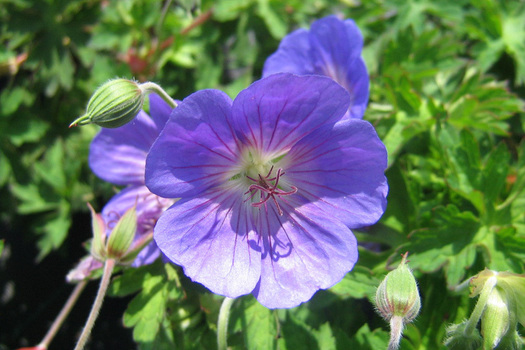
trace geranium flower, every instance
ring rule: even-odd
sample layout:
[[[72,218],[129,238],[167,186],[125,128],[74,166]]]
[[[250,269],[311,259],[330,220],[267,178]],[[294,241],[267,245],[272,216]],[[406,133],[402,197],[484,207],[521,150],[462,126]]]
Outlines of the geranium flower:
[[[145,164],[147,153],[169,118],[172,110],[158,95],[153,94],[149,95],[151,119],[144,111],[140,111],[136,118],[128,124],[115,129],[102,129],[93,140],[90,147],[89,164],[94,173],[104,180],[117,185],[128,185],[112,198],[104,207],[101,214],[106,226],[106,234],[110,234],[119,218],[129,209],[136,205],[137,215],[137,231],[133,244],[138,244],[153,232],[153,227],[161,213],[175,201],[171,199],[161,198],[151,193],[145,185]],[[151,242],[139,254],[131,266],[138,266],[151,263],[159,256],[160,252],[155,243]]]
[[[363,44],[363,38],[359,29],[353,20],[349,19],[343,21],[332,15],[313,22],[309,31],[300,28],[283,38],[277,51],[266,60],[263,71],[263,77],[280,72],[287,72],[302,75],[309,74],[324,75],[332,78],[349,92],[351,98],[351,102],[346,116],[353,118],[362,118],[364,114],[368,100],[369,92],[369,76],[364,62],[361,56]]]
[[[253,293],[260,303],[270,308],[293,307],[311,298],[315,291],[331,287],[352,269],[358,258],[356,239],[350,229],[375,223],[383,213],[386,203],[387,186],[384,171],[386,167],[386,152],[373,127],[366,121],[351,119],[338,122],[346,112],[350,100],[346,91],[331,79],[319,76],[297,76],[290,74],[276,74],[252,84],[233,101],[224,93],[216,90],[204,90],[192,94],[179,105],[151,149],[146,162],[146,184],[152,192],[164,197],[181,199],[162,214],[154,230],[154,238],[162,252],[175,263],[182,266],[186,275],[218,294],[230,297]]]

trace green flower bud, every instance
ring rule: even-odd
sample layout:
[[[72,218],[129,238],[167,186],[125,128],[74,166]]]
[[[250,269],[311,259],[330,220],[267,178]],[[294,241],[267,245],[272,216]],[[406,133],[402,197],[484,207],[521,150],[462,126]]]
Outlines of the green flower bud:
[[[387,275],[381,283],[376,292],[376,307],[383,317],[388,321],[394,316],[398,316],[402,317],[405,323],[411,322],[418,314],[421,306],[419,294],[416,281],[410,269],[408,268],[406,260],[407,254],[404,254],[401,262],[397,268],[389,273]]]
[[[97,260],[102,261],[102,262],[106,260],[107,254],[105,243],[106,238],[105,231],[105,225],[100,215],[96,213],[92,206],[88,202],[88,206],[91,212],[92,216],[92,223],[93,239],[91,243],[91,255]]]
[[[408,253],[404,253],[401,262],[397,268],[389,273],[387,275],[378,287],[375,300],[377,309],[384,319],[390,323],[391,333],[390,338],[389,349],[397,349],[402,335],[403,329],[405,324],[410,322],[418,315],[421,305],[419,293],[416,281],[410,269],[408,268],[406,260]]]
[[[135,237],[137,226],[137,221],[136,208],[132,207],[121,217],[112,231],[108,239],[106,232],[105,224],[100,215],[96,213],[92,207],[88,204],[92,214],[92,221],[93,239],[91,243],[91,255],[97,260],[103,262],[111,258],[121,264],[128,264],[132,262],[138,254],[152,239],[152,235],[148,235],[132,246]]]
[[[484,341],[484,349],[493,349],[498,345],[503,336],[507,334],[510,324],[510,317],[505,294],[500,292],[496,286],[491,292],[487,301],[481,320],[481,328]]]
[[[89,101],[84,115],[78,118],[70,124],[70,127],[78,125],[83,125],[93,123],[106,128],[117,128],[133,120],[142,108],[147,92],[137,82],[125,79],[115,79],[107,82],[97,89]]]
[[[137,221],[136,208],[132,207],[120,218],[110,235],[107,244],[107,257],[119,261],[126,255],[134,239],[137,227]]]

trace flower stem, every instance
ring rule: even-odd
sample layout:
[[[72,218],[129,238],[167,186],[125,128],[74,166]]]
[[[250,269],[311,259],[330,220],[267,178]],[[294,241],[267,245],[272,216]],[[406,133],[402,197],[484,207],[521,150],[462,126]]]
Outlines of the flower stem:
[[[157,84],[152,82],[147,82],[140,84],[140,88],[144,91],[146,91],[149,93],[153,92],[158,94],[166,103],[168,103],[171,108],[173,108],[177,107],[177,103]]]
[[[79,283],[76,286],[58,315],[54,321],[51,327],[40,343],[36,346],[39,348],[47,349],[49,345],[58,331],[72,309],[88,282],[88,280],[84,280]]]
[[[464,335],[471,335],[478,323],[482,315],[490,295],[497,282],[497,277],[493,276],[488,278],[486,282],[483,287],[477,302],[464,330]]]
[[[390,339],[388,347],[388,350],[394,350],[398,349],[403,331],[404,325],[402,316],[393,316],[390,321],[390,329],[391,327],[390,335]]]
[[[230,312],[231,307],[235,299],[226,297],[223,301],[219,312],[218,323],[217,335],[218,343],[218,350],[227,350],[227,333],[228,323]]]
[[[115,260],[109,259],[105,262],[103,274],[97,294],[89,316],[84,328],[75,348],[75,350],[82,350],[84,347],[87,340],[88,339],[94,324],[97,318],[103,302],[111,277],[113,270],[115,266]]]

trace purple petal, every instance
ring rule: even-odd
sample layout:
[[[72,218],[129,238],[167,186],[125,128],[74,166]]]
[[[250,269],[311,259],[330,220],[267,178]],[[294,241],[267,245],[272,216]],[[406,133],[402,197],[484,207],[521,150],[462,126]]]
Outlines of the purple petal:
[[[158,133],[163,129],[171,114],[173,110],[161,97],[153,93],[148,96],[150,104],[150,114],[157,127]]]
[[[384,174],[387,164],[387,154],[384,146],[378,137],[372,125],[365,121],[352,119],[337,123],[333,128],[325,127],[309,135],[296,144],[287,155],[286,180],[298,188],[297,195],[304,196],[307,200],[352,228],[362,227],[375,223],[382,215],[386,206],[386,197],[388,188]]]
[[[301,29],[291,33],[282,40],[277,51],[266,60],[263,71],[263,77],[282,72],[287,72],[302,75],[322,75],[330,77],[346,89],[351,94],[351,102],[348,112],[345,117],[362,118],[368,101],[369,91],[369,76],[364,62],[360,57],[363,45],[363,37],[355,22],[349,19],[344,21],[340,20],[335,16],[328,16],[313,23],[309,32]]]
[[[347,272],[351,270],[358,259],[357,242],[350,229],[334,218],[329,213],[313,207],[301,207],[297,201],[298,197],[290,196],[287,200],[282,202],[283,216],[279,216],[273,208],[269,208],[267,218],[261,221],[267,221],[266,226],[270,229],[261,231],[267,237],[263,256],[261,270],[261,279],[253,293],[259,302],[269,308],[288,308],[296,306],[310,299],[317,290],[329,288],[341,280]]]
[[[336,16],[328,16],[313,23],[310,30],[310,45],[313,49],[312,53],[313,57],[315,73],[328,75],[340,83],[346,79],[346,73],[348,68],[354,60],[360,57],[363,45],[363,39],[359,29],[352,20],[341,21]]]
[[[285,73],[273,75],[258,81],[239,93],[233,104],[232,111],[232,118],[243,142],[267,153],[280,153],[287,150],[300,139],[322,125],[333,123],[342,118],[348,108],[349,98],[348,93],[330,79],[319,76],[298,76]]]
[[[299,29],[284,37],[279,45],[278,50],[269,57],[264,64],[263,73],[263,77],[278,73],[286,72],[299,75],[310,74],[314,72],[314,68],[311,62],[310,55],[311,55],[310,48],[309,33],[304,29]]]
[[[343,86],[350,92],[351,102],[348,114],[349,118],[361,119],[365,112],[368,103],[369,95],[369,79],[366,66],[362,58],[357,58],[348,68],[346,79],[346,86]]]
[[[160,218],[155,228],[154,238],[162,252],[175,263],[183,266],[185,274],[193,280],[202,284],[215,293],[230,297],[237,297],[251,292],[259,279],[261,261],[260,252],[250,248],[253,239],[257,238],[251,229],[251,225],[247,211],[251,211],[251,207],[244,204],[240,195],[231,196],[225,191],[207,192],[198,198],[178,201]]]
[[[150,147],[159,133],[155,124],[145,112],[141,111],[131,122],[121,127],[114,129],[103,128],[93,140],[90,147],[89,159],[89,163],[92,170],[97,176],[106,181],[119,185],[133,184],[138,185],[144,184],[144,173],[146,156]]]
[[[147,159],[146,170],[146,182],[151,191],[161,196],[173,198],[197,195],[213,185],[225,182],[229,176],[228,171],[237,161],[237,144],[230,124],[231,100],[225,93],[215,90],[203,90],[190,95],[176,108],[161,134],[152,147]]]

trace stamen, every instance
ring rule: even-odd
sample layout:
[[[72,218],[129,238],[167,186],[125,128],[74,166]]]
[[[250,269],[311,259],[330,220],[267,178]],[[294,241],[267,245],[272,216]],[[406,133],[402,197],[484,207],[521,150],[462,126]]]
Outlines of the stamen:
[[[298,189],[294,186],[290,186],[292,190],[288,191],[279,190],[278,186],[280,177],[284,175],[285,172],[281,169],[278,169],[275,177],[270,177],[274,167],[272,166],[270,170],[266,176],[258,175],[259,179],[257,180],[247,176],[247,178],[257,183],[252,184],[244,194],[251,194],[245,201],[245,202],[252,199],[259,190],[260,194],[261,200],[255,203],[251,203],[252,206],[260,208],[264,204],[266,208],[266,204],[271,198],[274,203],[280,216],[282,216],[283,212],[277,200],[276,196],[280,197],[281,196],[291,195],[296,193]],[[272,184],[271,183],[272,181],[276,181]]]

